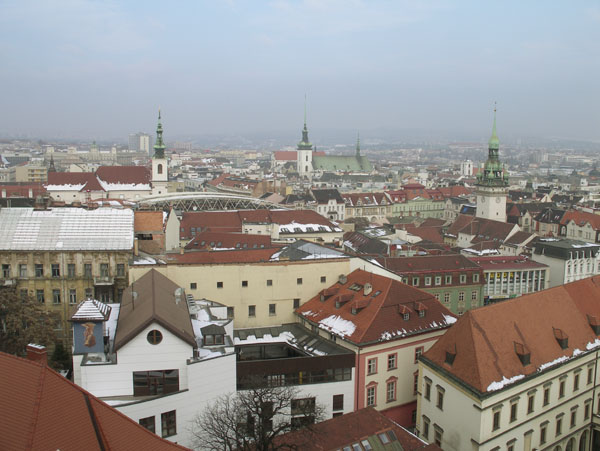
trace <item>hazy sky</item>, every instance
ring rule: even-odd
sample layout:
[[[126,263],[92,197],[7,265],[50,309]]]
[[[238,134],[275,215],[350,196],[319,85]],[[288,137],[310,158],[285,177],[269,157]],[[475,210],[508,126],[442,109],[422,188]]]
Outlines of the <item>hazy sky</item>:
[[[126,136],[130,132],[154,130],[157,108],[162,107],[166,135],[284,131],[299,139],[302,124],[304,93],[308,95],[308,120],[311,137],[319,130],[361,130],[363,135],[376,134],[376,129],[417,129],[488,135],[491,126],[493,102],[498,101],[498,135],[565,137],[600,140],[600,3],[596,1],[468,1],[374,0],[176,1],[12,1],[0,0],[0,135],[28,133],[44,136],[82,136],[99,139]]]

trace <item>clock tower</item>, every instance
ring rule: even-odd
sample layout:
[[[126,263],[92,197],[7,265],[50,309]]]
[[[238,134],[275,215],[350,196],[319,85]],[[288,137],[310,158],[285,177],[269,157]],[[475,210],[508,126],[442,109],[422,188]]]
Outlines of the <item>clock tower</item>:
[[[158,122],[156,133],[156,143],[154,146],[154,154],[152,158],[152,195],[157,195],[166,194],[168,190],[168,161],[165,155],[166,146],[164,144],[162,134],[163,134],[163,130],[161,122],[161,115],[159,109]]]
[[[477,198],[476,217],[499,221],[506,222],[506,202],[508,190],[508,178],[505,173],[503,165],[500,161],[498,156],[499,146],[499,140],[496,133],[496,108],[494,108],[494,119],[492,133],[488,146],[488,158],[483,167],[477,174],[476,191]]]

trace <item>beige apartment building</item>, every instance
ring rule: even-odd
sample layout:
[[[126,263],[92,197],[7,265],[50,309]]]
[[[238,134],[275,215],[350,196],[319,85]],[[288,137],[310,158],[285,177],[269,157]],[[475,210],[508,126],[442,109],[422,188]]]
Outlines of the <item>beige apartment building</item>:
[[[30,183],[35,182],[45,183],[47,180],[48,169],[45,165],[41,164],[26,164],[28,165],[16,166],[15,169],[15,182],[26,182]]]
[[[133,212],[129,210],[104,209],[86,210],[75,208],[63,208],[48,210],[34,210],[30,208],[5,208],[0,211],[0,229],[4,233],[0,243],[0,286],[15,286],[20,296],[31,296],[56,315],[56,334],[67,343],[72,338],[68,321],[73,307],[86,298],[94,298],[107,303],[120,301],[121,294],[128,284],[128,268],[133,249]]]

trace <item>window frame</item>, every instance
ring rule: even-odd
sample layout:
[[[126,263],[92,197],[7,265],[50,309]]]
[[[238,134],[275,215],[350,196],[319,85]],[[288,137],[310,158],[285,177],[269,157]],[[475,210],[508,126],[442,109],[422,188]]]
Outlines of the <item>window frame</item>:
[[[171,411],[161,413],[161,437],[164,438],[170,437],[177,434],[177,430],[176,409]]]

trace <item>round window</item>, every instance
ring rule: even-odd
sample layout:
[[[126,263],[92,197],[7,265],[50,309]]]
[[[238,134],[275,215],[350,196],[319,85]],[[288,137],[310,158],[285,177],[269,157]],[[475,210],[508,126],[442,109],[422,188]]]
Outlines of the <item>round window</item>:
[[[157,330],[153,330],[148,333],[147,338],[147,339],[149,343],[155,345],[159,344],[162,340],[162,333]]]

